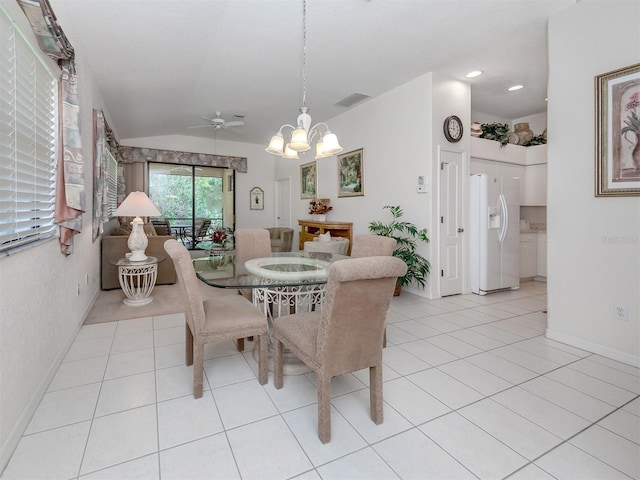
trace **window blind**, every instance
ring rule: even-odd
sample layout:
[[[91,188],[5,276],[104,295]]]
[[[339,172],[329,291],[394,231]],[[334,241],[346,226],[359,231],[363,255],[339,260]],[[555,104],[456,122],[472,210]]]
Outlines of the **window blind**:
[[[54,215],[55,201],[55,177],[57,134],[57,101],[58,81],[8,16],[5,10],[0,8],[0,75],[0,253],[30,243],[46,239],[55,235]]]
[[[107,161],[107,179],[106,194],[107,196],[105,204],[107,209],[107,217],[111,218],[114,214],[117,207],[117,175],[118,177],[117,168],[117,162],[109,150],[105,146],[105,150]]]

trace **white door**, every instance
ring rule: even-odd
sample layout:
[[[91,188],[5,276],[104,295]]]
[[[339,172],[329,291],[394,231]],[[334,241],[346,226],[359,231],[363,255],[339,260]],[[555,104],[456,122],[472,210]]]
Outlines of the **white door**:
[[[291,219],[291,205],[290,190],[291,180],[289,176],[288,178],[276,180],[275,184],[276,200],[276,207],[275,211],[276,219],[276,226],[281,227],[291,227],[290,223]]]
[[[442,150],[440,156],[441,167],[440,172],[440,262],[441,269],[440,273],[440,296],[447,296],[462,293],[463,237],[464,231],[463,226],[462,209],[463,153]]]

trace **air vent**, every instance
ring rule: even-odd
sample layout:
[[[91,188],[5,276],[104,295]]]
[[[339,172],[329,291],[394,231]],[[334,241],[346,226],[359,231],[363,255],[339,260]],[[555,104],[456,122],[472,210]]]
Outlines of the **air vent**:
[[[346,97],[340,101],[335,104],[335,105],[345,107],[349,107],[365,99],[369,98],[369,96],[367,95],[362,94],[358,93],[354,93]]]

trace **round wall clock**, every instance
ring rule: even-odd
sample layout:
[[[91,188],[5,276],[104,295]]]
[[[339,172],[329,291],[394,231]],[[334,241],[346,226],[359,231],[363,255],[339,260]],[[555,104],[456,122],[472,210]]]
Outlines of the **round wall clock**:
[[[460,141],[463,135],[463,126],[461,121],[458,116],[452,115],[445,119],[443,127],[445,136],[448,141],[454,143]]]

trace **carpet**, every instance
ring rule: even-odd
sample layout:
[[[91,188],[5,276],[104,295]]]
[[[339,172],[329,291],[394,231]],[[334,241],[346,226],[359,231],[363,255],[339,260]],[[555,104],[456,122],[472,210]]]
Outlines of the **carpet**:
[[[83,324],[94,324],[114,321],[165,315],[179,313],[184,313],[184,307],[179,285],[175,284],[173,285],[159,285],[155,287],[152,293],[153,301],[147,305],[134,307],[123,304],[125,296],[122,290],[118,289],[106,291],[101,290],[96,299]]]

